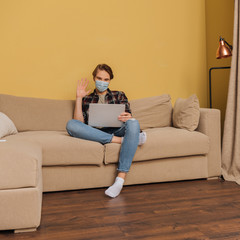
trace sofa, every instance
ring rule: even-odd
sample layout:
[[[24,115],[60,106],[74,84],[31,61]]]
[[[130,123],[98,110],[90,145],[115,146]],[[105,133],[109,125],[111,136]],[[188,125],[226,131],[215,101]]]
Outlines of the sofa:
[[[18,131],[1,138],[0,147],[0,230],[12,229],[16,232],[33,231],[40,225],[41,216],[42,192],[46,192],[93,188],[108,187],[113,183],[116,173],[120,145],[112,143],[104,145],[94,142],[73,138],[66,131],[66,124],[73,116],[75,100],[58,100],[22,97],[0,94],[0,112],[6,115],[12,122]],[[147,140],[145,144],[138,147],[124,185],[140,184],[172,181],[215,178],[221,175],[220,118],[220,110],[195,107],[190,105],[182,109],[183,117],[179,123],[183,123],[186,118],[190,123],[189,130],[184,124],[176,127],[177,114],[181,114],[181,108],[185,104],[182,99],[179,112],[175,104],[172,108],[171,97],[167,94],[130,101],[133,117],[139,120],[140,126],[147,134]],[[194,109],[199,115],[193,119],[190,112]],[[193,129],[191,124],[196,125]]]

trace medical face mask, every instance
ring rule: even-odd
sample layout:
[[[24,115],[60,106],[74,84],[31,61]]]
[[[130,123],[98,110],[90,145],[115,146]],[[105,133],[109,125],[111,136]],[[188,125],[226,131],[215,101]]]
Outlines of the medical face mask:
[[[109,86],[109,82],[99,81],[100,80],[95,80],[95,85],[99,92],[105,92],[103,91],[107,90],[108,86]]]

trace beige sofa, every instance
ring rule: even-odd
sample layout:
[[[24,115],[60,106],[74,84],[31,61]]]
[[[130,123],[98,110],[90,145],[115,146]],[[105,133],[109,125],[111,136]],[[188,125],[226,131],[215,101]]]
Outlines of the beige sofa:
[[[7,142],[0,142],[0,230],[13,229],[17,231],[34,230],[39,226],[41,217],[42,183],[44,192],[103,187],[111,185],[115,177],[120,145],[111,143],[104,145],[71,137],[67,133],[65,129],[67,121],[73,117],[74,101],[70,100],[55,100],[19,97],[0,94],[0,111],[7,115],[13,122],[18,130],[17,134],[4,137]],[[133,116],[139,120],[141,128],[147,132],[147,142],[143,145],[138,147],[129,173],[124,185],[171,181],[219,177],[221,173],[220,138],[220,112],[215,109],[200,109],[200,117],[198,126],[195,131],[189,131],[185,129],[176,128],[172,126],[172,109],[171,100],[169,94],[155,97],[130,101]]]

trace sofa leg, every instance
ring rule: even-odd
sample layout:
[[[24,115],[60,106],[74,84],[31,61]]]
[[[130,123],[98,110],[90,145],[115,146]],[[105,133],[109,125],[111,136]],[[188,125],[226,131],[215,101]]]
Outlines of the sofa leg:
[[[18,229],[14,230],[14,233],[20,233],[33,232],[37,230],[37,228],[28,228],[24,229]]]
[[[211,177],[207,178],[207,180],[218,180],[220,178],[218,177]]]
[[[219,180],[220,182],[224,182],[225,181],[223,177],[224,176],[219,176],[215,177],[211,177],[206,179],[209,180]]]

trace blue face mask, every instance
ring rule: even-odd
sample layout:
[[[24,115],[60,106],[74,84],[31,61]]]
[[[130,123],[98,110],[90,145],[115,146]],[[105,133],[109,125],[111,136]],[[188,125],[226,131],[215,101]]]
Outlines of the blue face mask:
[[[99,81],[100,80],[95,80],[95,85],[99,92],[105,92],[103,91],[107,90],[108,86],[109,86],[109,82]]]

